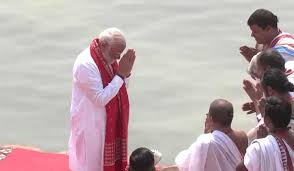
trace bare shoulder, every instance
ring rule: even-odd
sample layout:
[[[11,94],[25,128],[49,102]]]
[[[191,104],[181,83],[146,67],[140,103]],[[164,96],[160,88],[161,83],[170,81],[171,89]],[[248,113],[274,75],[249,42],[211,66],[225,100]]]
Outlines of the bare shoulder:
[[[246,151],[246,149],[248,146],[248,138],[246,132],[239,130],[233,130],[232,139],[234,141],[242,155],[245,155]]]
[[[235,135],[239,137],[241,139],[247,139],[248,138],[246,132],[241,130],[234,130]]]
[[[248,137],[245,131],[239,130],[234,130],[234,133],[236,137],[239,141],[241,143],[244,145],[247,145],[248,147]]]

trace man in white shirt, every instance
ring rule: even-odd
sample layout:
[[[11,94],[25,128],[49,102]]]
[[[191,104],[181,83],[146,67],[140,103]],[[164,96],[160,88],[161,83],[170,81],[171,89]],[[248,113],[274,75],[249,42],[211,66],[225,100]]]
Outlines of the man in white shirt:
[[[247,23],[250,28],[251,32],[251,36],[255,38],[256,42],[256,48],[249,47],[245,46],[240,47],[240,53],[244,56],[246,60],[250,62],[253,56],[257,54],[258,51],[262,51],[266,49],[271,48],[276,50],[282,55],[286,62],[284,66],[288,69],[293,69],[294,59],[294,38],[291,34],[283,32],[278,28],[278,17],[268,10],[264,9],[258,9],[252,13],[248,19]]]
[[[100,33],[99,37],[94,39],[88,48],[78,55],[73,68],[73,80],[71,110],[71,133],[69,143],[69,166],[72,171],[124,171],[127,164],[127,150],[129,109],[129,102],[126,87],[126,83],[130,74],[136,57],[134,49],[128,49],[126,53],[119,59],[126,46],[126,42],[123,33],[119,30],[115,28],[109,28]],[[116,62],[120,59],[119,63]]]
[[[233,107],[231,103],[223,99],[217,99],[212,102],[209,109],[205,123],[205,134],[200,135],[197,139],[188,149],[183,151],[179,153],[175,160],[176,166],[167,167],[162,169],[162,171],[234,171],[239,162],[241,162],[246,149],[248,145],[247,137],[245,132],[233,130],[231,127],[231,123],[233,118]]]

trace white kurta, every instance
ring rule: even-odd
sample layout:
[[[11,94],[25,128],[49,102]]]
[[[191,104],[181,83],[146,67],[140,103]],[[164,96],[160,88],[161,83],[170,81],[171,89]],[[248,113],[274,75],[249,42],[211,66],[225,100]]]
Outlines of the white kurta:
[[[254,140],[252,144],[247,148],[246,153],[244,159],[244,164],[248,170],[249,171],[284,171],[283,165],[282,162],[281,153],[278,145],[275,139],[272,135],[268,135],[267,137],[260,139]],[[286,142],[285,143],[286,145],[291,157],[292,161],[294,161],[294,153],[292,149],[288,146]]]
[[[106,124],[106,111],[105,106],[118,92],[120,88],[123,84],[123,80],[119,76],[115,76],[109,84],[104,89],[102,82],[100,73],[95,63],[90,54],[90,49],[86,48],[77,58],[73,68],[73,81],[71,107],[70,111],[71,113],[71,133],[69,141],[69,166],[72,171],[103,171],[103,159]]]
[[[242,161],[242,157],[237,147],[233,141],[225,134],[219,131],[213,131],[214,133],[204,134],[198,137],[197,141],[190,146],[189,149],[183,151],[179,153],[175,160],[176,164],[180,171],[235,171],[237,165]]]

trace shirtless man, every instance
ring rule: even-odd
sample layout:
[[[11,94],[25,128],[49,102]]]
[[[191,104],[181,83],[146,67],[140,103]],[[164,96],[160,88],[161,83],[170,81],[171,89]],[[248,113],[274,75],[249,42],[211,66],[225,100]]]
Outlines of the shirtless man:
[[[212,171],[210,170],[219,171],[234,171],[236,167],[242,159],[245,154],[248,145],[248,141],[246,133],[242,131],[237,131],[232,129],[231,125],[233,118],[233,107],[231,103],[226,100],[222,99],[218,99],[213,101],[210,105],[209,111],[205,123],[205,127],[204,134],[200,135],[196,141],[188,149],[183,151],[179,153],[175,160],[176,165],[161,169],[164,171]]]

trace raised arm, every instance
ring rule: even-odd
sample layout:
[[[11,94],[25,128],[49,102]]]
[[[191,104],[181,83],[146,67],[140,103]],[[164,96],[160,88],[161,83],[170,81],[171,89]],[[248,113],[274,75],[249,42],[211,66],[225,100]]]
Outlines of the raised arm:
[[[108,85],[104,88],[103,87],[101,76],[99,71],[94,65],[92,66],[88,66],[80,65],[77,71],[74,81],[76,81],[80,88],[81,88],[85,91],[88,98],[95,103],[104,106],[114,97],[115,97],[118,92],[120,88],[123,84],[124,82],[120,77],[116,75]]]

